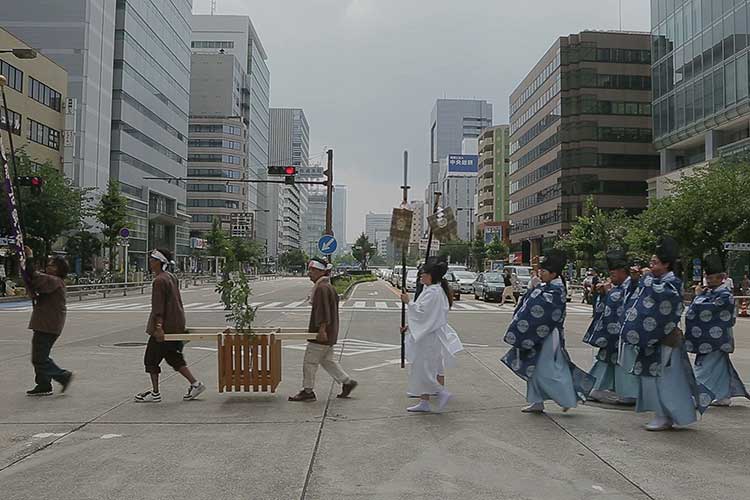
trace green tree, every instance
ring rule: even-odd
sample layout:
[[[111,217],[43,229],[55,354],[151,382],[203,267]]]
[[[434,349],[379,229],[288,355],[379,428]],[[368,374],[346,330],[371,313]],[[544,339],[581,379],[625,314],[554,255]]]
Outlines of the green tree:
[[[114,271],[115,261],[115,249],[117,246],[119,233],[122,228],[126,227],[128,222],[127,199],[121,194],[118,181],[109,179],[107,191],[101,198],[96,209],[96,217],[102,226],[102,233],[104,237],[104,246],[108,249],[109,259],[109,269]]]
[[[219,218],[213,218],[211,230],[207,233],[206,238],[208,245],[207,251],[210,256],[217,257],[226,257],[230,248],[229,243],[229,239],[226,233],[222,228]]]
[[[475,270],[480,272],[483,271],[484,264],[487,254],[487,250],[485,242],[484,237],[481,231],[477,231],[476,236],[472,243],[471,248],[471,253],[473,262],[473,266]]]
[[[586,267],[592,267],[598,262],[604,262],[607,252],[612,249],[628,247],[627,237],[634,225],[635,221],[626,211],[620,209],[607,211],[595,206],[593,197],[588,197],[584,209],[584,215],[579,216],[569,232],[556,241],[555,246],[563,250],[582,265]]]
[[[92,260],[95,255],[98,255],[101,248],[101,241],[93,234],[87,231],[79,231],[68,238],[65,245],[65,251],[73,260],[77,259],[81,259],[81,269],[84,271],[91,269]]]
[[[75,187],[61,172],[49,163],[39,165],[33,162],[25,152],[19,151],[16,160],[19,176],[35,175],[43,179],[42,193],[36,194],[32,193],[30,188],[21,187],[19,208],[27,244],[32,247],[38,259],[43,260],[51,253],[53,244],[64,234],[82,227],[83,219],[90,214],[90,201],[89,197],[91,189]],[[0,205],[0,219],[5,226],[8,222],[7,205],[4,201]]]
[[[282,269],[289,271],[303,271],[307,265],[308,259],[307,255],[301,249],[293,249],[278,255],[278,266]]]
[[[350,253],[346,253],[344,254],[338,254],[335,256],[333,261],[335,265],[352,266],[357,262],[353,255]]]
[[[439,255],[445,257],[450,257],[450,263],[461,264],[466,263],[471,253],[472,247],[472,243],[467,241],[455,240],[441,245]]]
[[[499,239],[498,235],[495,235],[491,243],[486,247],[487,258],[494,261],[503,260],[507,260],[509,252],[509,248],[507,244]]]
[[[371,244],[368,237],[363,233],[360,234],[352,248],[352,254],[356,260],[360,263],[362,270],[367,270],[368,260],[377,254],[377,248]]]
[[[243,264],[248,264],[257,268],[263,257],[263,248],[258,240],[249,240],[244,238],[232,237],[229,241],[230,254],[232,262],[232,270],[241,269]]]

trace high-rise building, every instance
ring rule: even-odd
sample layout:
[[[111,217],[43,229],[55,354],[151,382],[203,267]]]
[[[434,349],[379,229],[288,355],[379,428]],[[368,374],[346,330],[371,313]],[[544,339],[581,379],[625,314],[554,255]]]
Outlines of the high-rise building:
[[[392,213],[382,214],[371,212],[365,215],[365,234],[368,238],[371,244],[375,245],[377,241],[377,232],[390,232]]]
[[[249,17],[229,15],[192,15],[192,39],[191,46],[193,54],[229,54],[234,55],[244,76],[234,83],[234,89],[239,88],[241,96],[238,103],[235,99],[234,105],[238,105],[248,130],[247,150],[248,156],[248,180],[266,180],[269,161],[270,114],[269,110],[270,74],[267,63],[268,57],[258,34]],[[256,214],[256,238],[267,242],[268,254],[274,253],[274,231],[276,224],[271,212],[273,208],[267,199],[268,184],[248,183],[246,187],[248,199],[248,210]]]
[[[483,229],[486,223],[507,221],[509,206],[509,169],[510,165],[509,144],[509,125],[498,125],[484,130],[479,139],[479,164],[477,189],[478,197],[478,207],[477,216],[478,228]]]
[[[148,248],[164,247],[175,251],[179,265],[183,266],[190,251],[190,246],[185,182],[168,182],[164,180],[147,180],[146,177],[185,177],[187,170],[187,152],[190,72],[191,0],[156,3],[144,0],[122,0],[117,2],[115,37],[111,135],[110,177],[119,181],[121,190],[128,199],[130,232],[129,254],[133,267],[146,269]]]
[[[2,0],[2,26],[20,38],[65,69],[69,75],[67,88],[52,88],[65,96],[65,117],[67,130],[62,144],[64,148],[70,150],[64,168],[65,174],[76,186],[94,188],[100,193],[104,191],[110,176],[110,146],[111,136],[116,0],[67,0],[63,2],[30,2],[23,0]],[[147,79],[152,72],[146,72]]]
[[[302,230],[302,248],[307,254],[312,256],[318,254],[317,243],[326,230],[327,192],[326,186],[322,185],[306,185],[307,210],[301,220]],[[324,182],[326,178],[324,173],[325,169],[319,161],[312,165],[307,167],[298,167],[297,172],[297,179],[301,181],[314,182]]]
[[[222,229],[230,234],[232,217],[252,220],[252,237],[257,235],[256,217],[258,213],[251,201],[250,191],[257,191],[257,186],[250,188],[250,184],[238,181],[257,178],[251,171],[249,127],[250,119],[249,107],[243,106],[249,93],[249,84],[246,71],[242,67],[235,54],[217,52],[213,53],[192,53],[191,59],[190,116],[188,158],[187,206],[191,219],[190,227],[191,237],[202,238],[211,227],[214,219],[220,220]]]
[[[585,31],[579,34],[559,38],[512,93],[510,100],[510,155],[510,217],[512,224],[511,238],[515,252],[523,252],[523,262],[531,262],[562,233],[567,232],[577,217],[583,214],[587,198],[592,197],[596,206],[606,209],[623,208],[634,212],[642,210],[647,204],[647,180],[658,173],[658,157],[652,144],[650,56],[650,35],[645,33]]]
[[[668,179],[675,180],[716,158],[748,149],[750,144],[749,70],[748,51],[750,44],[749,20],[750,2],[745,0],[723,1],[694,0],[671,2],[651,0],[653,105],[655,145],[660,154],[660,174],[649,180],[649,196],[662,197],[669,193]]]
[[[434,204],[434,193],[440,190],[440,161],[452,154],[460,154],[462,150],[462,141],[466,138],[478,138],[482,130],[492,125],[493,106],[484,100],[446,99],[438,99],[432,110],[430,124],[430,173],[429,182],[425,194],[426,203],[431,208]]]
[[[345,185],[334,185],[333,200],[332,199],[333,211],[332,215],[334,235],[339,244],[337,253],[345,248],[346,244],[349,243],[347,236],[347,207],[348,187]]]
[[[304,170],[309,166],[309,126],[303,110],[291,108],[270,108],[270,164],[281,166],[292,165]],[[278,248],[281,253],[294,249],[300,249],[307,251],[303,246],[304,229],[302,220],[307,211],[307,186],[300,184],[291,185],[269,184],[277,188],[269,190],[271,216],[275,216],[274,207],[279,216],[275,217],[279,222]]]
[[[10,158],[9,135],[11,133],[16,153],[22,150],[36,163],[48,163],[59,170],[63,169],[63,139],[65,122],[64,118],[68,76],[65,70],[52,60],[40,54],[35,59],[19,59],[11,53],[0,53],[0,75],[6,76],[7,82],[4,90],[7,101],[8,122],[6,122],[6,110],[0,101],[0,129],[6,154]],[[7,49],[30,49],[29,45],[0,27],[0,47]]]

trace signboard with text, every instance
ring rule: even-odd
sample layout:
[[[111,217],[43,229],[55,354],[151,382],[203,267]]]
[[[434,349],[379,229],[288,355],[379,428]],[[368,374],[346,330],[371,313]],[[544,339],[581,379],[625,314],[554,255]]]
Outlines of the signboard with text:
[[[501,242],[503,239],[503,226],[487,226],[484,230],[484,236],[485,244],[490,244],[496,236]]]
[[[448,155],[448,175],[476,175],[478,172],[478,155]]]
[[[230,233],[232,237],[236,237],[248,239],[254,238],[254,213],[250,212],[236,212],[231,214],[231,226]]]

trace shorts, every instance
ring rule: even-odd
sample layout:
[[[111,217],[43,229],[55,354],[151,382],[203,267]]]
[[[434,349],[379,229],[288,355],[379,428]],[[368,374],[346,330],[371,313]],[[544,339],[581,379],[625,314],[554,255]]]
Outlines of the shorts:
[[[182,354],[183,342],[177,341],[172,341],[158,342],[152,337],[149,338],[144,357],[145,372],[155,374],[161,373],[160,362],[164,360],[176,371],[185,366],[186,362]]]

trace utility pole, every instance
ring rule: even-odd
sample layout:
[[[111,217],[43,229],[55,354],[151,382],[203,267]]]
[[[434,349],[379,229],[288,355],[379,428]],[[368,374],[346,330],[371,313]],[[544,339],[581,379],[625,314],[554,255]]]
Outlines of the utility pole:
[[[408,207],[408,192],[410,188],[408,184],[408,151],[404,151],[404,163],[403,167],[404,175],[403,185],[401,186],[403,194],[402,201],[402,208],[407,209]],[[402,330],[401,335],[401,368],[405,368],[405,334],[403,330],[406,325],[406,305],[402,302],[401,321]],[[407,240],[404,244],[402,250],[402,288],[401,286],[402,291],[406,291],[406,264],[409,241]]]
[[[327,196],[326,203],[326,223],[325,234],[328,235],[334,236],[333,225],[333,199],[333,157],[334,153],[332,148],[327,151],[327,170],[325,171]],[[332,261],[332,256],[328,254],[327,259],[329,265]]]

